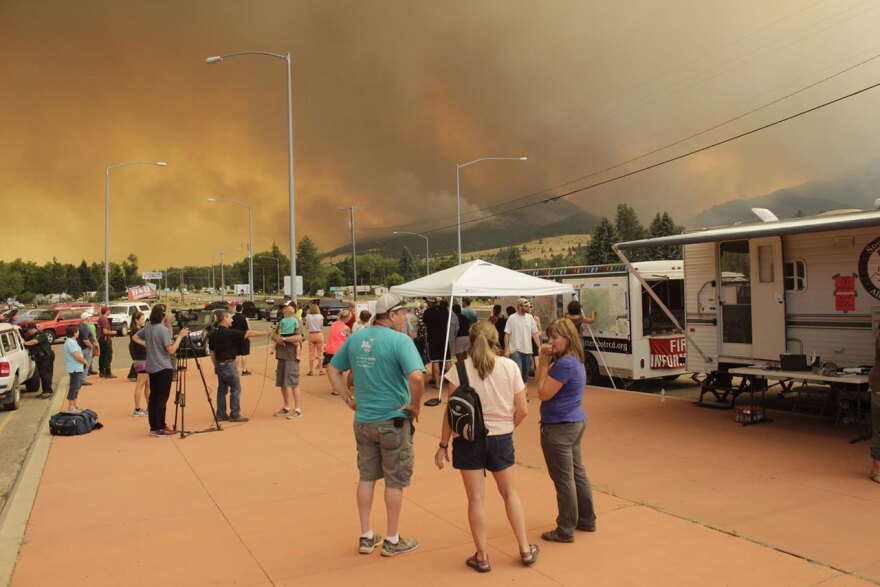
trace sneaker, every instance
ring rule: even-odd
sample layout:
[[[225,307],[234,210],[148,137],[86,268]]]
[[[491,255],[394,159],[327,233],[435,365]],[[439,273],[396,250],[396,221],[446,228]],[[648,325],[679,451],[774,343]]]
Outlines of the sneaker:
[[[96,371],[92,369],[91,368],[88,372],[88,375],[97,375],[99,374],[98,371]]]
[[[397,544],[393,544],[386,539],[383,543],[381,554],[389,557],[410,552],[418,548],[419,543],[417,539],[406,539],[400,536]]]
[[[70,408],[72,409],[64,410],[65,413],[74,414],[80,414],[84,411],[80,408]]]
[[[225,415],[218,415],[217,418],[218,421],[229,421],[229,416]]]
[[[164,436],[164,431],[160,430],[150,430],[149,435],[151,437],[160,437]]]
[[[163,431],[164,435],[174,435],[178,432],[170,428],[166,427]]]
[[[252,374],[250,370],[243,370],[241,374],[243,376],[247,376]]]
[[[236,416],[238,417],[230,417],[229,420],[231,422],[244,423],[249,421],[249,418],[241,416]]]
[[[291,410],[289,408],[285,407],[278,411],[273,414],[273,416],[278,417],[283,417],[287,416],[288,418],[291,414]]]
[[[374,534],[372,538],[360,537],[359,541],[359,545],[358,552],[361,554],[371,554],[374,550],[376,546],[383,542],[383,538],[380,534]]]
[[[117,378],[119,377],[115,375],[111,374],[106,374],[104,377],[108,379]]]
[[[92,384],[93,383],[86,381],[84,381],[80,384],[83,386],[91,386]]]
[[[142,409],[135,409],[133,412],[133,416],[136,417],[146,417],[147,415],[146,411]]]
[[[37,398],[42,399],[48,399],[52,397],[53,396],[53,392],[49,391],[50,392],[42,392],[38,394]]]
[[[287,419],[296,419],[301,417],[303,412],[299,409],[297,409],[292,412],[288,412],[286,416]]]

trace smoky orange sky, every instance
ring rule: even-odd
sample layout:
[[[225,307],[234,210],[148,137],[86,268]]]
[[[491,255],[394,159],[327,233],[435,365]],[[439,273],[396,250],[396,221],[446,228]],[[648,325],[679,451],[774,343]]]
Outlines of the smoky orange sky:
[[[243,209],[205,201],[210,197],[236,199],[254,206],[255,250],[266,250],[273,241],[288,251],[286,79],[284,61],[264,57],[238,57],[208,67],[205,57],[251,49],[293,55],[293,112],[297,239],[308,235],[324,250],[348,242],[347,217],[337,208],[358,205],[358,238],[450,225],[455,210],[455,165],[481,157],[529,156],[528,162],[485,162],[462,171],[462,206],[467,213],[567,182],[703,130],[880,53],[880,2],[859,0],[651,0],[614,2],[544,0],[364,1],[28,1],[1,0],[0,47],[2,54],[0,193],[5,218],[0,259],[102,261],[105,166],[133,160],[167,160],[169,167],[131,166],[111,172],[111,261],[136,253],[142,270],[210,262],[214,251],[225,250],[229,260],[243,257],[248,227]],[[875,90],[770,130],[569,199],[594,214],[611,214],[620,201],[632,205],[646,221],[666,209],[681,223],[697,212],[730,199],[759,196],[787,186],[852,174],[877,160],[880,90]],[[757,113],[619,170],[629,170],[730,136],[880,81],[880,58]]]

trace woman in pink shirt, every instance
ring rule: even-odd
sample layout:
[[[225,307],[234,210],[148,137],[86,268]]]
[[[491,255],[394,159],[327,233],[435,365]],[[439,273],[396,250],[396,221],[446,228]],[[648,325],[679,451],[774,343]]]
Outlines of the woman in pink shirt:
[[[512,432],[528,415],[525,388],[518,365],[511,359],[497,356],[499,349],[497,328],[489,321],[480,321],[470,328],[469,337],[471,345],[464,360],[469,383],[479,395],[488,437],[474,441],[467,441],[459,437],[453,439],[452,467],[460,470],[468,498],[468,517],[477,552],[465,562],[468,566],[481,573],[491,571],[487,550],[487,532],[484,503],[486,468],[492,473],[499,491],[505,503],[505,508],[519,547],[522,564],[528,566],[535,562],[539,551],[538,546],[528,542],[522,505],[513,481],[514,450]],[[452,432],[448,419],[444,417],[440,443],[434,462],[440,469],[449,461],[448,448]],[[459,385],[457,369],[450,369],[445,376],[450,383],[450,396]]]
[[[346,338],[351,334],[351,330],[346,324],[351,315],[349,310],[344,309],[339,312],[337,320],[331,325],[328,336],[328,340],[324,347],[324,355],[323,366],[325,367],[342,346]],[[336,395],[336,391],[331,391],[332,395]]]

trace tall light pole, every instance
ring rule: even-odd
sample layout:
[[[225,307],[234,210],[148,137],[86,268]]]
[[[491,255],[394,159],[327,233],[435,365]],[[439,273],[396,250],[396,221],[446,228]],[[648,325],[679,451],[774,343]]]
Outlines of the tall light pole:
[[[513,160],[526,161],[527,157],[487,157],[481,158],[465,163],[456,165],[456,177],[457,199],[457,229],[458,251],[458,264],[462,264],[461,233],[461,214],[460,183],[460,170],[465,167],[487,160]]]
[[[405,234],[418,236],[425,239],[426,249],[426,276],[430,274],[429,256],[428,241],[428,236],[417,233],[402,231],[394,231],[393,234]]]
[[[340,207],[339,210],[349,212],[350,216],[349,223],[349,227],[351,232],[352,246],[353,283],[353,302],[356,302],[357,298],[357,286],[356,263],[355,229],[355,224],[354,220],[355,212],[358,208],[353,206],[351,207]]]
[[[248,212],[249,240],[248,248],[249,266],[249,273],[248,277],[249,281],[249,298],[252,302],[254,298],[253,263],[253,235],[252,214],[252,210],[250,205],[241,202],[218,198],[209,198],[208,201],[218,203],[226,203],[240,206],[246,208]]]
[[[292,93],[291,70],[291,60],[290,53],[281,54],[259,51],[247,51],[219,56],[213,56],[206,59],[207,64],[217,64],[226,58],[244,55],[262,55],[285,60],[287,67],[287,86],[288,120],[289,197],[289,225],[290,247],[291,295],[292,301],[297,302],[297,296],[295,220],[294,191],[294,177],[292,131]]]
[[[131,161],[105,167],[105,241],[104,272],[104,306],[109,305],[109,206],[110,170],[120,167],[132,165],[155,165],[164,167],[167,166],[167,162]]]

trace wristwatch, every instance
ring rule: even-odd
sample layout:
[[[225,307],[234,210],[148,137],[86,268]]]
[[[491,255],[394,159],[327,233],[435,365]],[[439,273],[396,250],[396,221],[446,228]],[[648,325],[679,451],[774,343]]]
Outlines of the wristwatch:
[[[449,444],[445,444],[441,442],[440,444],[439,442],[439,448],[444,449],[444,450],[448,449]]]

